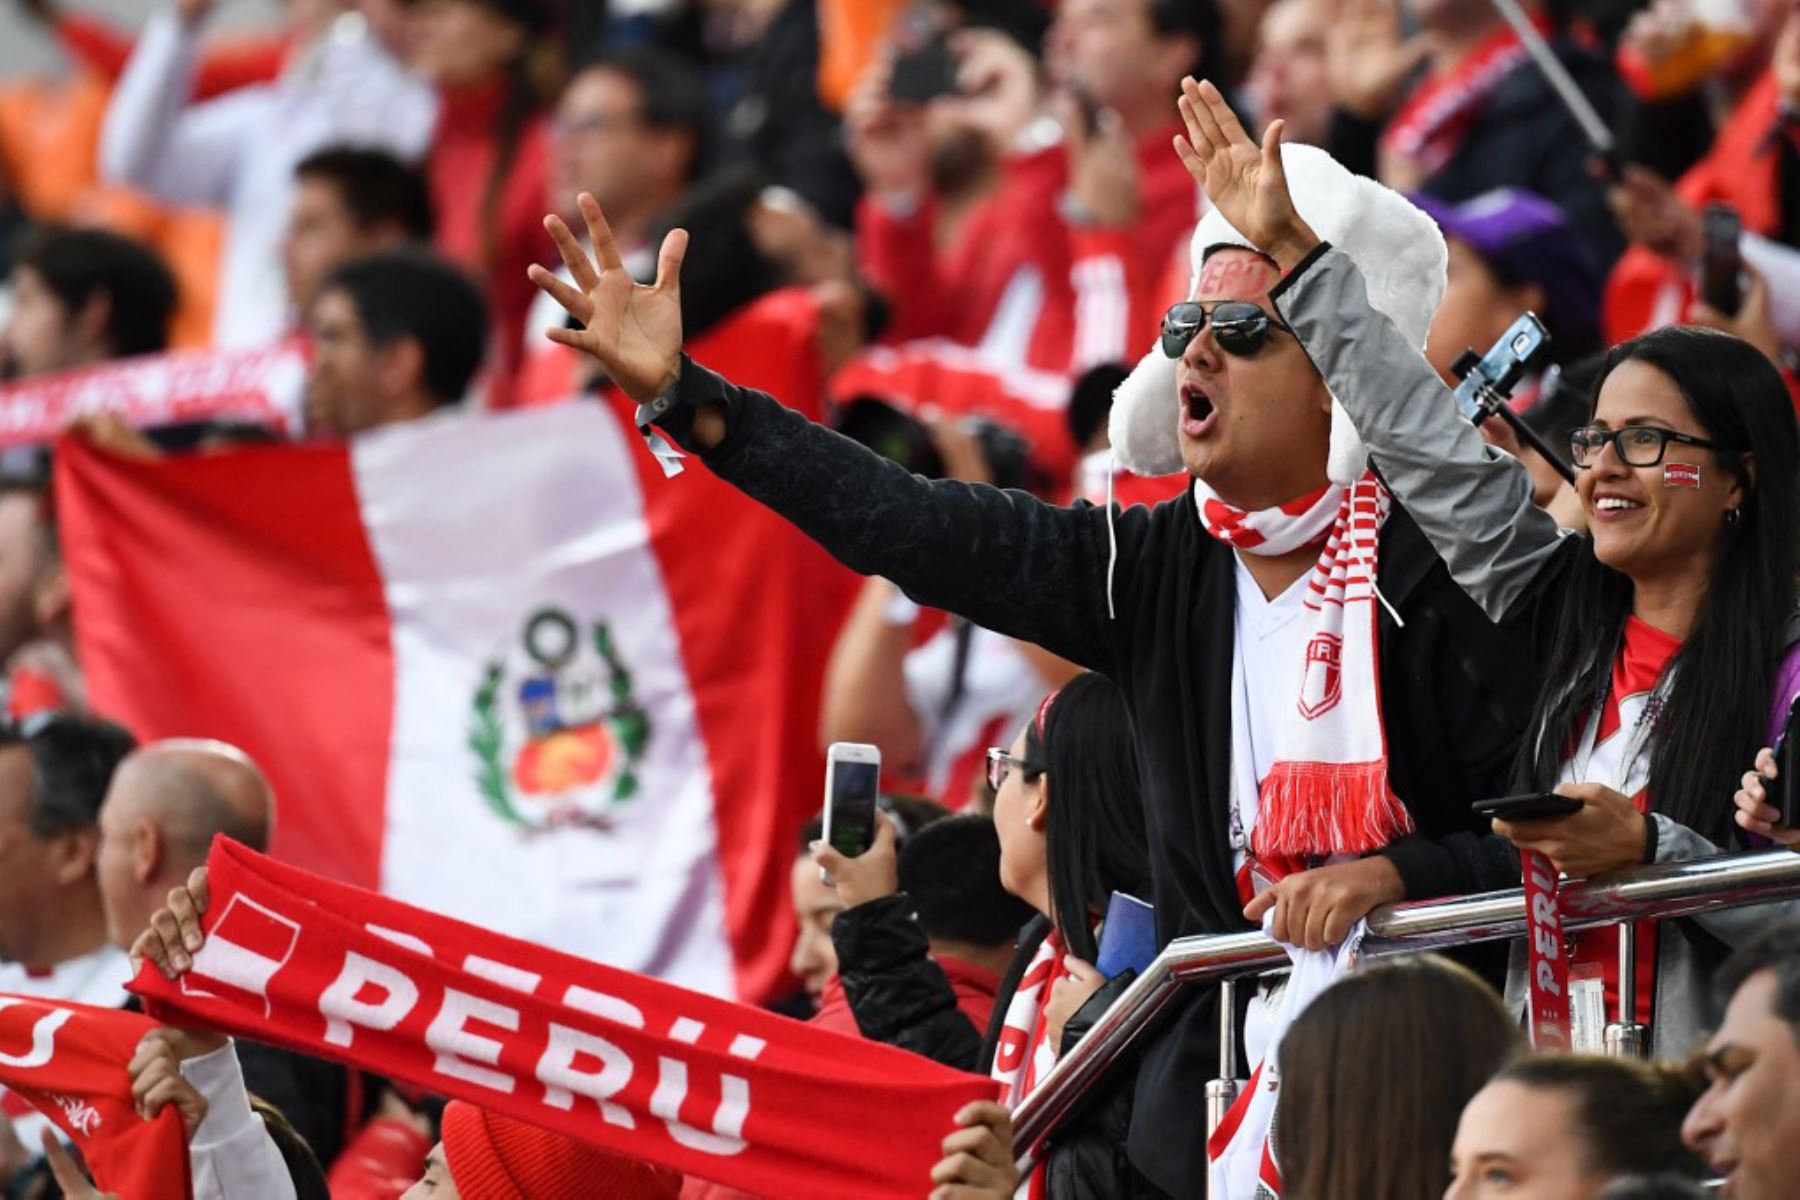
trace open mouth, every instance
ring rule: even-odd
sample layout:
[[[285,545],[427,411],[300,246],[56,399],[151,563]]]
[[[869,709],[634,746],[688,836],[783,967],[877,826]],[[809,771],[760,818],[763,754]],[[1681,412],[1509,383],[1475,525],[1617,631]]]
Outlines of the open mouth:
[[[1594,511],[1597,518],[1604,520],[1613,520],[1625,518],[1631,514],[1642,510],[1645,506],[1642,502],[1615,495],[1601,495],[1594,498]]]
[[[1216,410],[1209,396],[1195,384],[1183,384],[1180,389],[1181,407],[1181,432],[1186,436],[1195,438],[1203,436],[1212,425],[1216,414]]]

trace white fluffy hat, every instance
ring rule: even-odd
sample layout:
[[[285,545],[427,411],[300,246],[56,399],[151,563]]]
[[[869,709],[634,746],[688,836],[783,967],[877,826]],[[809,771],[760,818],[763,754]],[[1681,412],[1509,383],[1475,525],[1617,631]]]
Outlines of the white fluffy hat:
[[[1284,172],[1298,213],[1318,236],[1349,255],[1364,276],[1372,306],[1389,317],[1410,341],[1422,348],[1445,288],[1447,253],[1443,237],[1433,220],[1400,194],[1372,180],[1351,173],[1322,149],[1290,142],[1282,146]],[[1177,361],[1167,357],[1154,346],[1116,391],[1109,426],[1112,448],[1120,463],[1138,475],[1166,474],[1182,470],[1178,432]],[[1366,452],[1347,415],[1334,399],[1328,472],[1332,481],[1349,485],[1366,470]],[[1216,210],[1209,210],[1196,228],[1190,253],[1195,280],[1208,251],[1223,246],[1254,247]]]

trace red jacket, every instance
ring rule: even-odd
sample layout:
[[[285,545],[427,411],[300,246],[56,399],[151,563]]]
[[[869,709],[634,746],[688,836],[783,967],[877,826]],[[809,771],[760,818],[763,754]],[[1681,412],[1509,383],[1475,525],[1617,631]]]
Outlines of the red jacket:
[[[538,292],[525,273],[530,264],[554,262],[555,249],[542,225],[547,203],[548,127],[541,113],[532,115],[524,124],[495,209],[495,226],[490,236],[484,217],[488,183],[497,153],[495,126],[507,96],[503,86],[494,84],[441,94],[442,107],[428,165],[428,178],[437,220],[436,246],[446,256],[474,273],[484,285],[494,321],[489,407],[511,408],[513,376],[519,367],[526,319]]]
[[[935,244],[936,203],[928,198],[914,213],[897,214],[866,198],[858,212],[858,244],[863,272],[886,291],[896,312],[888,341],[942,336],[966,346],[980,346],[1000,368],[1016,364],[1054,372],[1076,371],[1102,361],[1134,361],[1142,352],[1133,333],[1143,329],[1146,295],[1197,220],[1198,190],[1170,146],[1175,124],[1138,140],[1141,215],[1128,231],[1077,229],[1063,217],[1059,204],[1068,183],[1068,157],[1060,144],[1004,163],[999,184],[967,217],[953,246],[940,254]]]

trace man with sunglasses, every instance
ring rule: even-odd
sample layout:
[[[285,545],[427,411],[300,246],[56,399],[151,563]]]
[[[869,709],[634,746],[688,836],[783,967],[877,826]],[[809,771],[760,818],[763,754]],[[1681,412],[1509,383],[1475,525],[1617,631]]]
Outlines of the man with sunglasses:
[[[1157,474],[1186,466],[1194,492],[1150,508],[1055,507],[1018,492],[919,478],[680,355],[679,277],[685,234],[665,241],[654,286],[633,285],[597,203],[581,198],[597,264],[559,221],[549,221],[576,285],[532,272],[582,327],[549,331],[550,338],[593,355],[640,406],[639,416],[747,494],[778,511],[853,569],[890,578],[913,597],[1106,674],[1125,692],[1136,723],[1160,938],[1244,929],[1257,885],[1252,875],[1277,876],[1276,933],[1314,946],[1336,941],[1376,903],[1437,893],[1442,880],[1411,869],[1408,837],[1468,829],[1470,801],[1497,794],[1535,688],[1517,644],[1462,594],[1403,511],[1364,512],[1367,487],[1329,392],[1267,299],[1278,271],[1220,223],[1204,222],[1195,240],[1195,287],[1114,407],[1113,444],[1128,467]],[[1197,988],[1153,1046],[1140,1072],[1129,1153],[1145,1174],[1173,1195],[1201,1194],[1207,1171],[1201,1087],[1218,1069],[1216,992]],[[1318,156],[1324,161],[1300,200],[1308,218],[1381,278],[1421,340],[1443,286],[1444,247],[1431,222],[1400,198]],[[1323,796],[1303,785],[1287,789],[1281,844],[1310,852],[1258,854],[1256,817],[1267,778],[1327,780]],[[1345,817],[1341,847],[1325,829],[1312,846],[1304,832],[1314,810]],[[1351,598],[1357,617],[1341,623],[1358,653],[1323,625]],[[1338,574],[1316,577],[1328,549]],[[1349,733],[1313,740],[1312,725]],[[1338,477],[1358,481],[1356,503]]]

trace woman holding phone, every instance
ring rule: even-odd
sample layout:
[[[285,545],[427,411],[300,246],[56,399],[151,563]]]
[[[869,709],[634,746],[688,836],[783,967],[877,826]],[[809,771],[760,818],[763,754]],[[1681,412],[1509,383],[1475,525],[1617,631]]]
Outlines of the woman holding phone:
[[[1121,693],[1102,676],[1086,672],[1043,700],[1007,749],[989,750],[1001,885],[1039,914],[1021,932],[1018,948],[997,995],[993,1019],[976,1056],[949,1065],[990,1074],[1002,1082],[1004,1107],[1015,1108],[1135,977],[1129,970],[1108,982],[1094,969],[1102,921],[1113,891],[1140,896],[1148,891],[1149,863],[1131,722]],[[1101,1098],[1071,1124],[1031,1183],[1033,1197],[1151,1197],[1164,1195],[1131,1167],[1124,1152],[1134,1079],[1130,1067],[1110,1073]],[[814,860],[830,872],[847,907],[832,926],[843,971],[847,941],[868,942],[866,923],[885,919],[895,910],[892,851],[847,858],[821,843]],[[904,974],[907,985],[865,989],[849,996],[862,1027],[897,1029],[895,1005],[904,1003],[921,1023],[955,1007],[949,981],[925,956],[924,939],[915,937],[909,961],[886,964],[891,978]]]
[[[1581,877],[1644,862],[1692,859],[1722,852],[1732,832],[1732,792],[1790,695],[1776,692],[1794,636],[1799,447],[1792,401],[1775,367],[1747,342],[1705,329],[1666,327],[1614,348],[1606,358],[1590,422],[1570,439],[1588,534],[1564,532],[1533,503],[1530,475],[1520,462],[1485,445],[1421,355],[1368,302],[1357,266],[1306,228],[1287,193],[1278,122],[1253,143],[1213,87],[1189,81],[1181,105],[1188,132],[1177,148],[1214,205],[1284,272],[1270,299],[1351,417],[1387,487],[1419,524],[1461,588],[1496,621],[1529,621],[1547,671],[1514,768],[1514,792],[1554,792],[1583,802],[1577,813],[1552,819],[1496,821],[1494,838],[1455,834],[1420,845],[1447,893],[1516,886],[1520,868],[1512,850],[1542,853],[1564,875]],[[1694,1047],[1707,1021],[1705,981],[1720,952],[1769,919],[1766,909],[1741,909],[1659,924],[1653,940],[1640,940],[1640,1011],[1655,1003],[1654,1049],[1659,1058]],[[1572,938],[1571,960],[1601,972],[1610,1002],[1616,993],[1616,930],[1602,929]]]

